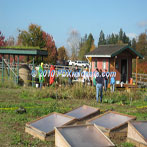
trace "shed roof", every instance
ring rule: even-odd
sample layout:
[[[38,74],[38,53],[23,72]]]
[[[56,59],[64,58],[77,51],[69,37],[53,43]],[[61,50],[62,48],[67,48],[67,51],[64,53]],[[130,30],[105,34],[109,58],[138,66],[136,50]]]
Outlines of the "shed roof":
[[[90,52],[85,55],[87,57],[110,57],[108,58],[116,56],[125,50],[126,50],[131,53],[134,58],[137,56],[139,56],[140,59],[143,59],[143,56],[138,52],[129,46],[127,45],[100,45],[99,47],[94,50]]]
[[[0,48],[0,54],[9,55],[18,55],[27,56],[25,55],[33,56],[37,56],[38,55],[43,56],[47,56],[48,54],[49,53],[45,50],[37,49],[20,49],[22,48],[17,49],[13,48],[15,49],[11,48],[12,49],[4,48]]]

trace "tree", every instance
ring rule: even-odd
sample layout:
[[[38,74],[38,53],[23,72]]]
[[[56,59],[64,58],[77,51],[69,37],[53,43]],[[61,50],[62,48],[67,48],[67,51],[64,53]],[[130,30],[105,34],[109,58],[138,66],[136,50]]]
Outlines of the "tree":
[[[28,28],[28,31],[24,30],[19,30],[18,42],[20,43],[21,41],[22,45],[27,46],[32,46],[37,47],[37,46],[41,48],[43,48],[45,45],[45,41],[43,39],[43,30],[40,28],[42,27],[35,24],[31,24]]]
[[[69,48],[71,56],[72,59],[75,60],[77,59],[79,51],[80,43],[80,35],[78,31],[76,30],[72,30],[70,33],[68,38],[67,41]]]
[[[94,42],[94,40],[91,46],[90,51],[92,51],[96,48]]]
[[[68,59],[66,48],[63,46],[57,49],[59,50],[57,52],[58,56],[58,60],[63,63],[64,61]]]
[[[57,59],[57,51],[54,40],[53,41],[53,37],[45,32],[43,32],[43,39],[45,44],[45,48],[46,48],[48,52],[48,56],[47,61],[48,63],[55,64]]]
[[[88,37],[87,44],[88,45],[87,54],[89,52],[93,49],[92,46],[94,47],[94,39],[92,33],[90,33]]]
[[[122,41],[123,39],[123,32],[122,28],[120,28],[119,35],[119,41]]]
[[[111,34],[107,35],[106,39],[105,39],[104,34],[101,30],[99,41],[101,45],[108,44],[126,44],[130,45],[131,43],[130,39],[129,38],[121,28],[118,34],[111,33],[113,34],[109,35]]]
[[[147,57],[147,34],[145,33],[143,33],[139,35],[138,41],[136,45],[136,50],[144,56],[144,57]],[[145,58],[145,59],[146,59],[147,58]]]
[[[15,38],[12,36],[10,36],[6,41],[6,46],[15,46]]]
[[[106,43],[105,35],[101,29],[101,31],[99,37],[98,46],[101,45],[105,45]]]
[[[134,37],[131,42],[131,47],[134,49],[136,49],[136,39]]]
[[[0,30],[0,47],[5,45],[5,41],[4,40],[5,38],[1,32]]]
[[[85,58],[85,54],[95,49],[94,40],[93,35],[90,33],[87,38],[87,33],[84,37],[84,38],[81,39],[82,41],[80,44],[79,59],[82,60],[87,60]]]

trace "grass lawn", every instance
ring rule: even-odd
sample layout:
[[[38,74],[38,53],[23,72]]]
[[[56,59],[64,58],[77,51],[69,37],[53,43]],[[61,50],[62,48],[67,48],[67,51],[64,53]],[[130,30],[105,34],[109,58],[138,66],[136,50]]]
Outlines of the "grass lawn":
[[[42,89],[42,90],[30,87],[25,88],[21,87],[12,86],[4,86],[0,85],[0,146],[43,146],[41,147],[50,146],[54,146],[54,142],[45,141],[41,141],[37,139],[35,139],[30,135],[24,132],[25,125],[26,123],[35,119],[39,117],[50,113],[51,112],[57,112],[64,113],[84,104],[91,106],[96,107],[101,109],[101,113],[103,113],[107,110],[113,110],[127,114],[137,116],[137,120],[147,120],[147,101],[143,100],[146,98],[146,91],[136,90],[131,93],[124,92],[120,92],[116,91],[113,95],[109,92],[104,95],[103,99],[105,103],[99,104],[101,103],[96,103],[95,96],[95,88],[89,87],[80,87],[76,86],[70,87],[53,87]],[[25,107],[27,112],[23,114],[18,114],[15,110],[19,107]],[[125,143],[117,146],[132,146]],[[57,96],[56,94],[57,91]]]

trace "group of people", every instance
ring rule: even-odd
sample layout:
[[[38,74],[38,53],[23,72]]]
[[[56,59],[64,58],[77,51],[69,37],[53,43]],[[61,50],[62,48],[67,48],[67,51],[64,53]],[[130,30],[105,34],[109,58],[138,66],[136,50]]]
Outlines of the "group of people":
[[[39,77],[40,89],[42,88],[43,84],[45,81],[45,79],[43,73],[44,69],[43,68],[43,64],[44,66],[43,61],[39,67],[38,73]],[[50,70],[49,83],[49,85],[52,85],[53,84],[55,80],[55,76],[51,76],[51,72],[56,69],[55,68],[53,65],[51,65]]]
[[[86,68],[83,70],[79,70],[77,66],[76,65],[75,69],[71,70],[73,69],[69,70],[72,71],[70,72],[70,76],[68,76],[68,81],[69,85],[72,85],[72,80],[74,79],[75,80],[79,80],[77,79],[79,78],[74,75],[72,75],[72,72],[76,73],[76,72],[79,73],[77,72],[81,73],[82,72],[83,73],[82,80],[83,85],[85,85],[89,83],[90,83],[90,79],[88,75],[87,76],[88,70],[88,68]]]
[[[103,88],[105,92],[107,91],[108,83],[108,77],[106,75],[107,71],[105,68],[105,73],[103,77],[102,74],[102,70],[100,69],[101,70],[96,69],[96,72],[100,73],[99,74],[99,76],[95,76],[93,82],[96,87],[96,101],[98,102],[100,96],[100,102],[102,102],[103,92]],[[113,75],[110,80],[111,90],[113,93],[115,89],[115,78]]]
[[[106,68],[105,71],[105,73],[102,77],[102,72],[101,68],[99,71],[97,67],[96,72],[97,73],[99,73],[99,76],[96,76],[96,74],[93,78],[93,85],[97,86],[96,87],[96,100],[98,103],[99,99],[100,96],[100,102],[102,102],[103,92],[103,88],[105,92],[107,91],[108,83],[108,78],[106,74],[107,72]],[[43,74],[43,63],[41,63],[41,65],[39,67],[39,73],[38,71],[39,77],[40,87],[41,89],[44,81],[44,78],[42,74],[40,72],[41,70]],[[114,76],[110,77],[110,79],[111,91],[114,92],[115,88],[115,77]],[[72,71],[71,73],[68,80],[69,84],[72,85],[72,80],[74,77],[72,75]],[[50,75],[49,83],[50,85],[54,82],[55,78],[56,77],[51,77]],[[83,82],[85,86],[85,82],[87,81],[86,73],[84,77],[83,75]],[[55,67],[53,66],[51,66],[50,71],[55,70]],[[78,71],[77,67],[74,71],[74,72]],[[86,69],[85,72],[87,71]]]

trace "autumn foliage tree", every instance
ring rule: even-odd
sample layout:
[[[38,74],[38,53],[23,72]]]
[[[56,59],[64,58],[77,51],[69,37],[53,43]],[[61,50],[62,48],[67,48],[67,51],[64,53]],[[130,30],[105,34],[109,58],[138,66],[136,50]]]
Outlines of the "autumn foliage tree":
[[[58,55],[58,59],[60,63],[64,63],[63,62],[68,59],[66,48],[63,46],[59,48],[58,49],[58,53],[57,51]]]
[[[45,42],[45,48],[46,48],[48,52],[48,56],[47,61],[48,63],[55,64],[57,59],[57,50],[55,44],[55,43],[52,36],[45,32],[43,32],[43,39]]]
[[[42,27],[35,24],[31,24],[28,28],[28,31],[24,30],[19,30],[18,42],[22,44],[24,46],[32,46],[37,47],[37,46],[41,48],[43,48],[45,45],[45,41],[43,39],[43,30],[40,28]]]
[[[4,40],[5,38],[1,32],[0,30],[0,47],[5,45],[5,41]]]
[[[144,58],[143,60],[141,59],[137,61],[139,62],[137,67],[138,73],[143,73],[147,74],[147,67],[146,69],[147,65],[147,35],[145,31],[144,33],[142,33],[139,35],[137,40],[135,39],[132,40],[132,48],[136,49],[140,54],[144,56]],[[136,72],[136,60],[133,60],[133,72]]]
[[[55,44],[55,43],[52,36],[42,30],[41,26],[39,26],[35,24],[31,24],[28,28],[28,31],[24,30],[20,31],[22,30],[19,31],[18,42],[20,44],[24,46],[32,46],[42,48],[47,50],[48,52],[48,57],[46,61],[51,64],[55,64],[57,59],[57,50]],[[38,59],[39,61],[39,58]]]
[[[145,33],[141,33],[143,34],[140,34],[138,38],[138,42],[136,44],[136,50],[142,54],[143,56],[147,57],[147,34]]]

